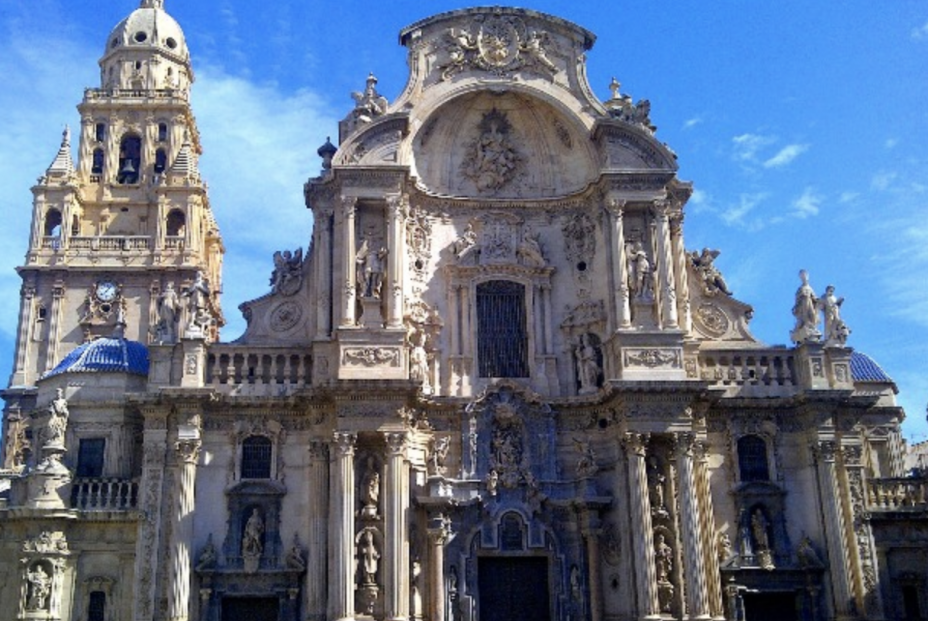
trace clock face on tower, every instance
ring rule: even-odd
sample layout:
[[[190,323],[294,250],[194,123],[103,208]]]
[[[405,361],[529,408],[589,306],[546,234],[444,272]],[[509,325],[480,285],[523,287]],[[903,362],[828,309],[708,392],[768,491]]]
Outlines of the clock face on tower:
[[[102,280],[95,285],[95,296],[102,302],[111,302],[116,298],[118,291],[118,287],[112,280]]]

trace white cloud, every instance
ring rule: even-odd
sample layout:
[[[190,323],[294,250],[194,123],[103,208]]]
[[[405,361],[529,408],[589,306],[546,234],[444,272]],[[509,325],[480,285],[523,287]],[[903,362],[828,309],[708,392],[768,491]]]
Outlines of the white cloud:
[[[881,171],[876,173],[875,173],[871,180],[871,190],[882,191],[889,189],[897,178],[899,173],[892,171]]]
[[[818,215],[823,198],[816,194],[812,188],[807,187],[804,191],[802,195],[795,199],[791,204],[791,208],[790,215],[800,219],[805,219],[812,216]]]
[[[849,203],[857,199],[861,195],[857,192],[851,191],[844,191],[839,195],[838,202],[842,204]]]
[[[690,129],[703,122],[703,119],[700,117],[694,117],[687,120],[683,125],[683,129]]]
[[[751,229],[762,228],[763,225],[760,219],[747,220],[747,216],[768,197],[768,193],[753,193],[751,194],[741,194],[737,204],[729,207],[722,212],[720,216],[725,223],[730,226],[746,226]]]
[[[919,27],[915,28],[911,31],[911,35],[912,39],[917,40],[923,40],[928,39],[928,22]]]
[[[767,160],[763,163],[764,168],[777,168],[782,167],[788,164],[801,154],[808,150],[809,146],[802,144],[791,144],[784,147],[772,157]]]
[[[896,147],[899,143],[899,140],[896,138],[887,138],[884,143],[884,147],[887,149],[892,149]]]
[[[732,141],[734,145],[734,155],[735,159],[740,161],[751,162],[756,160],[756,155],[759,150],[776,142],[776,137],[757,134],[746,133],[734,137]]]

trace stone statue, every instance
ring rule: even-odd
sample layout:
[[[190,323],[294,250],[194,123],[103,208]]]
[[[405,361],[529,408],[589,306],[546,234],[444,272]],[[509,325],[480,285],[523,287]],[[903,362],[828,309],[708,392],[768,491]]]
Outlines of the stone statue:
[[[487,491],[490,496],[496,496],[498,492],[499,478],[499,473],[494,469],[488,473],[487,482]]]
[[[352,92],[351,97],[355,100],[356,106],[353,114],[359,120],[363,122],[368,122],[374,118],[385,113],[388,106],[388,102],[386,98],[380,95],[376,89],[376,85],[378,81],[374,74],[370,73],[366,81],[365,91],[361,92]]]
[[[302,248],[298,248],[293,254],[288,250],[275,252],[273,256],[274,269],[270,278],[270,284],[272,288],[272,293],[280,293],[286,296],[294,295],[299,289],[302,282],[302,261],[303,257]]]
[[[756,508],[752,514],[751,521],[751,530],[753,537],[753,542],[755,546],[755,552],[763,550],[769,550],[769,543],[767,529],[769,524],[763,512],[760,508]]]
[[[421,563],[417,560],[413,560],[411,566],[411,601],[412,599],[411,613],[413,619],[421,619],[423,616],[423,600],[420,589]]]
[[[427,336],[423,330],[414,330],[413,334],[410,339],[410,362],[409,379],[422,385],[423,392],[427,394],[431,392],[431,387],[429,379],[429,373],[428,354],[425,346],[427,342]]]
[[[579,395],[595,393],[599,387],[599,378],[601,369],[597,359],[597,349],[592,345],[588,334],[581,334],[579,343],[574,350],[574,355],[576,360],[579,385]]]
[[[376,547],[372,530],[366,529],[363,534],[359,552],[361,558],[362,576],[362,585],[372,585],[376,584],[376,576],[378,569],[378,562],[381,556]]]
[[[473,262],[476,263],[476,258],[479,248],[477,241],[477,235],[473,223],[469,222],[466,226],[464,232],[458,239],[453,242],[452,247],[453,252],[457,258],[458,264],[463,264],[468,257],[474,257]]]
[[[64,447],[65,443],[65,436],[69,419],[69,411],[67,402],[64,396],[62,388],[56,388],[56,397],[48,406],[49,419],[46,426],[46,436],[44,447]]]
[[[569,577],[571,596],[574,601],[580,601],[582,596],[582,592],[580,578],[580,574],[578,566],[575,564],[571,566]]]
[[[655,560],[657,572],[657,578],[659,583],[668,583],[673,567],[673,550],[666,542],[663,533],[658,533],[655,540]]]
[[[433,443],[433,447],[430,458],[433,474],[444,474],[446,470],[445,461],[450,448],[451,436],[441,436],[434,439]]]
[[[384,261],[388,251],[384,246],[375,251],[371,249],[370,238],[366,236],[355,256],[357,268],[356,272],[358,285],[361,297],[380,299],[384,269]]]
[[[792,312],[797,321],[791,335],[791,339],[798,344],[805,342],[818,340],[821,335],[817,327],[818,320],[817,305],[818,301],[810,284],[808,274],[805,270],[800,270],[799,275],[802,283],[796,292]]]
[[[158,323],[156,327],[156,336],[159,342],[168,344],[176,342],[177,338],[177,323],[179,316],[180,302],[173,282],[168,282],[158,299]]]
[[[376,517],[378,514],[378,507],[380,491],[380,475],[376,469],[373,457],[368,457],[367,464],[367,468],[362,481],[362,485],[361,494],[364,505],[362,509],[362,516],[369,517]]]
[[[460,169],[461,174],[472,181],[479,192],[495,192],[505,186],[515,175],[521,159],[510,137],[512,127],[505,113],[495,108],[485,114],[478,126],[480,135],[467,146],[467,154],[463,160]]]
[[[26,577],[28,585],[28,589],[26,605],[26,610],[35,612],[48,609],[48,601],[51,589],[51,577],[40,563],[36,563],[31,571],[28,571]]]
[[[804,568],[816,568],[825,567],[813,546],[811,540],[808,536],[804,536],[799,545],[797,551],[797,555],[800,566]]]
[[[262,536],[264,532],[264,523],[257,508],[254,508],[251,515],[246,523],[242,541],[242,555],[246,557],[260,557],[263,552]]]
[[[537,234],[526,234],[517,248],[517,254],[523,259],[523,264],[529,267],[544,267],[547,263],[544,257],[538,238]]]
[[[212,568],[215,564],[217,560],[216,550],[213,543],[212,534],[210,534],[206,543],[198,558],[195,570],[200,571]]]
[[[300,571],[305,570],[306,565],[301,548],[299,544],[298,536],[295,533],[293,543],[285,558],[285,566],[289,569]]]
[[[592,476],[597,472],[596,457],[590,441],[586,439],[573,438],[574,445],[580,456],[577,462],[576,469],[577,476],[583,477]]]
[[[650,300],[653,296],[653,287],[651,279],[651,274],[652,268],[651,263],[643,247],[642,242],[637,241],[627,245],[627,254],[626,259],[628,267],[629,289],[635,298],[645,300]]]
[[[832,285],[827,286],[824,295],[817,302],[817,307],[821,309],[824,315],[824,336],[826,345],[844,345],[850,332],[849,329],[840,316],[840,308],[844,301],[844,297],[837,297],[834,295],[835,287]]]
[[[665,503],[665,475],[661,472],[660,463],[656,457],[652,455],[648,459],[648,477],[650,493],[651,509],[653,514],[660,514],[666,512]]]
[[[730,296],[732,294],[727,285],[721,273],[714,264],[714,261],[719,255],[721,251],[708,248],[703,248],[701,254],[694,250],[690,255],[690,260],[698,275],[702,285],[703,291],[708,295],[714,295],[720,292]]]
[[[717,550],[719,562],[724,562],[732,557],[732,545],[730,537],[727,533],[720,533],[718,539]]]
[[[188,331],[195,333],[200,333],[208,327],[211,322],[211,314],[209,310],[210,288],[202,272],[198,270],[193,283],[183,291],[183,296],[188,298],[188,314],[189,320]]]

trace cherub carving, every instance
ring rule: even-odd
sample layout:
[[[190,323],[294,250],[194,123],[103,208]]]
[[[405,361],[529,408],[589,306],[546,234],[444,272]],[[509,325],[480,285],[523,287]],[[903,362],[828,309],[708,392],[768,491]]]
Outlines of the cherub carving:
[[[272,293],[280,293],[287,296],[295,294],[299,289],[302,279],[302,265],[303,255],[302,248],[298,248],[293,254],[288,250],[275,252],[273,256],[274,269],[270,278],[270,284],[272,288]]]

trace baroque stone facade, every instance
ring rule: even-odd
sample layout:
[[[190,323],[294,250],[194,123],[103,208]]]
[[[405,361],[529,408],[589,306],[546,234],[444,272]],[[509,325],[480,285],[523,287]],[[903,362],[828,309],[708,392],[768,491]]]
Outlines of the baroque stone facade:
[[[400,32],[410,58],[410,81],[396,102],[382,97],[372,74],[341,125],[337,144],[321,146],[322,172],[304,185],[315,223],[307,248],[275,252],[268,294],[241,305],[248,329],[232,343],[219,340],[222,240],[196,164],[200,141],[188,100],[193,75],[183,33],[158,0],[145,0],[107,39],[100,87],[84,92],[78,164],[70,158],[70,134],[37,186],[23,285],[16,359],[4,406],[0,510],[0,615],[3,619],[179,621],[374,619],[433,621],[699,619],[913,619],[928,612],[924,552],[928,545],[926,481],[905,475],[895,385],[870,358],[852,349],[833,286],[818,297],[805,271],[795,296],[793,346],[766,346],[749,332],[752,307],[736,299],[715,263],[719,250],[686,250],[682,220],[693,186],[677,178],[675,155],[655,137],[648,100],[632,101],[614,80],[608,101],[594,98],[583,64],[595,37],[577,25],[533,11],[503,8],[461,10],[428,18]]]

